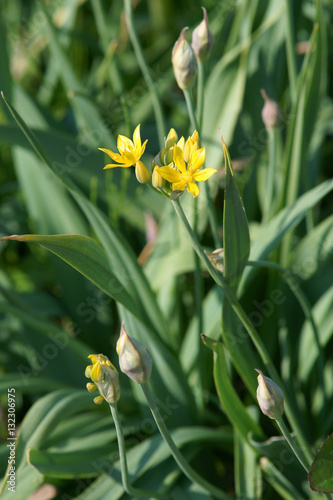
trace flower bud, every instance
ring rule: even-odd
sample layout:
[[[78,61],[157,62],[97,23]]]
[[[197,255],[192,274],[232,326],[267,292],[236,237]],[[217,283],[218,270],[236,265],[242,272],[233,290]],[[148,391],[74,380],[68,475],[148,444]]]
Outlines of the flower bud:
[[[215,38],[209,29],[208,23],[208,19],[206,9],[202,7],[204,15],[203,21],[195,28],[192,34],[192,47],[198,61],[204,62],[209,56],[213,46],[215,42]]]
[[[154,168],[152,176],[152,184],[156,189],[160,189],[164,187],[166,182],[164,178],[159,174],[158,170]]]
[[[257,398],[261,411],[267,416],[272,419],[277,419],[282,416],[284,409],[284,393],[274,381],[269,378],[264,376],[260,369],[255,369],[259,374],[257,378],[258,382],[257,394]]]
[[[93,383],[86,383],[87,390],[91,393],[98,389],[100,396],[98,396],[93,400],[97,404],[101,404],[104,399],[109,403],[113,403],[117,402],[120,396],[119,376],[118,372],[106,356],[100,354],[95,355],[89,355],[88,357],[92,362],[93,364],[86,367],[85,374],[86,377],[91,379]]]
[[[125,330],[123,322],[121,328],[120,336],[117,342],[116,348],[119,358],[120,370],[137,383],[142,384],[150,379],[152,368],[152,360],[149,352],[143,344],[136,339],[129,336]]]
[[[165,149],[168,150],[177,143],[178,139],[178,137],[177,133],[174,128],[171,128],[169,132],[165,141]]]
[[[193,50],[186,38],[185,31],[189,28],[184,28],[181,33],[178,39],[173,48],[172,55],[172,61],[174,73],[178,86],[183,90],[190,89],[193,85],[195,80],[197,68],[197,63],[195,55]]]
[[[138,181],[138,182],[142,183],[146,183],[150,180],[151,176],[151,175],[148,169],[144,163],[140,160],[136,162],[135,167],[135,174]]]
[[[208,258],[216,270],[223,273],[224,267],[224,250],[223,248],[219,248],[208,254],[207,255]]]
[[[282,117],[281,111],[277,103],[269,98],[266,93],[265,90],[261,89],[261,93],[263,98],[264,98],[265,102],[264,106],[262,110],[262,119],[267,130],[276,128],[278,125]]]

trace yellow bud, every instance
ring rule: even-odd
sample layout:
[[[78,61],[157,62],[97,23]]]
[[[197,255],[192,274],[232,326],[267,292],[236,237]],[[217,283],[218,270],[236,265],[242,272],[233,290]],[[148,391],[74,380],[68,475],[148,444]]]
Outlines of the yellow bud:
[[[97,388],[100,394],[101,395],[94,399],[96,404],[100,404],[104,399],[110,403],[114,403],[119,400],[120,395],[119,376],[118,372],[106,356],[100,354],[96,355],[90,355],[88,356],[91,360],[93,364],[87,367],[84,374],[95,383],[89,383],[86,385],[88,392],[94,392]]]
[[[165,180],[159,173],[157,169],[155,168],[154,168],[152,176],[152,184],[156,189],[160,189],[164,187],[166,181]]]
[[[145,183],[149,181],[151,177],[151,175],[148,169],[144,164],[142,161],[137,161],[135,165],[135,173],[137,180],[141,183]]]
[[[200,141],[199,134],[197,130],[195,130],[192,135],[191,138],[193,142],[193,143],[197,143],[197,149],[199,149],[200,145]]]
[[[264,376],[262,372],[258,369],[256,370],[259,374],[257,378],[258,382],[257,394],[257,398],[261,411],[267,416],[272,419],[276,419],[282,416],[284,409],[284,393],[280,388],[274,381],[269,378]]]
[[[103,403],[104,399],[103,396],[100,395],[100,396],[95,397],[94,399],[94,403],[99,405]]]
[[[208,23],[208,19],[206,9],[202,7],[204,15],[203,21],[195,28],[192,34],[192,47],[196,56],[198,60],[203,62],[208,58],[213,46],[215,42],[215,38],[209,29]]]
[[[167,150],[177,143],[178,139],[178,136],[174,128],[171,128],[165,141],[165,149]]]
[[[182,150],[184,150],[185,146],[185,140],[183,136],[182,136],[177,143],[177,146]]]
[[[92,393],[96,391],[97,389],[97,388],[96,384],[92,383],[88,383],[87,382],[86,387],[88,391],[88,392]]]
[[[120,336],[117,343],[116,348],[119,358],[120,370],[137,383],[141,384],[146,382],[150,378],[152,369],[152,360],[149,352],[143,344],[136,339],[129,336],[125,330],[123,322],[121,328]]]
[[[197,134],[197,137],[199,139],[198,133],[195,131],[192,136],[188,138],[185,144],[183,151],[184,160],[188,163],[190,160],[191,156],[194,151],[198,149],[199,144],[198,140],[194,140],[193,137],[194,135],[196,138],[195,134]]]
[[[194,84],[195,79],[197,70],[197,63],[195,55],[191,46],[186,38],[185,31],[189,28],[184,28],[181,33],[178,39],[173,48],[172,55],[172,61],[174,73],[178,86],[183,90],[191,88]]]

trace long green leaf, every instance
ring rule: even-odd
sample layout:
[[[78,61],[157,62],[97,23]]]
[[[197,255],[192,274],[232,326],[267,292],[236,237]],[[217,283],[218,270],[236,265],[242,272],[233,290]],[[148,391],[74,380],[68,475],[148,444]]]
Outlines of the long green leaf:
[[[248,224],[244,206],[238,188],[234,175],[228,150],[226,145],[222,139],[225,162],[225,168],[226,182],[224,200],[223,223],[224,261],[224,276],[229,286],[236,287],[242,274],[250,252],[250,240]]]
[[[108,295],[121,303],[127,308],[133,312],[136,316],[141,317],[141,312],[133,300],[126,291],[123,285],[110,270],[109,265],[103,250],[97,242],[90,237],[78,235],[54,235],[50,236],[44,235],[14,235],[0,239],[3,240],[12,240],[26,242],[33,242],[39,244],[58,256],[90,280]]]
[[[30,409],[25,416],[16,442],[15,455],[15,463],[17,474],[23,468],[27,462],[27,452],[29,448],[39,447],[54,427],[63,419],[72,414],[87,408],[92,402],[91,395],[85,391],[64,390],[52,393],[38,400]],[[7,477],[5,476],[0,489],[0,494],[5,489]]]
[[[241,498],[253,499],[261,497],[262,489],[261,471],[258,465],[258,458],[257,454],[249,444],[245,442],[241,435],[239,433],[235,427],[234,429],[234,435],[235,475],[235,487],[236,497]]]
[[[305,498],[285,476],[280,471],[267,457],[262,457],[260,464],[263,471],[265,475],[265,479],[269,482],[274,489],[280,496],[283,500],[305,500]]]
[[[114,276],[121,284],[120,286],[123,294],[134,296],[132,300],[138,302],[140,305],[135,314],[140,313],[138,317],[149,321],[154,328],[167,343],[168,341],[168,331],[165,320],[149,285],[128,244],[112,226],[107,223],[106,219],[96,207],[94,207],[80,191],[71,179],[66,173],[60,173],[54,163],[49,160],[39,142],[17,112],[2,94],[4,101],[18,124],[37,153],[43,161],[51,170],[65,185],[87,216],[106,251],[106,256],[109,260]],[[131,312],[136,311],[132,307]]]
[[[332,467],[333,459],[333,433],[323,443],[311,466],[309,474],[309,482],[311,489],[320,493],[333,493],[333,465]]]
[[[164,462],[170,455],[170,450],[165,444],[161,436],[156,435],[145,440],[131,449],[127,453],[128,467],[131,472],[133,479],[140,478],[145,472],[149,472],[157,465]],[[93,488],[89,488],[78,498],[81,500],[118,500],[125,493],[121,484],[119,462],[113,463],[113,475],[103,475],[93,484]],[[209,429],[192,427],[180,428],[171,432],[171,436],[178,448],[181,448],[187,444],[201,441],[205,443],[214,442],[221,445],[226,442],[229,444],[231,439],[230,433],[220,432]]]
[[[208,347],[214,351],[214,377],[216,389],[223,409],[231,423],[237,430],[244,440],[248,443],[248,436],[250,432],[263,436],[261,428],[254,420],[247,411],[244,405],[237,394],[230,380],[225,356],[224,347],[222,343],[203,336],[203,340]]]
[[[278,213],[267,225],[263,226],[260,232],[257,236],[255,240],[251,245],[251,250],[249,260],[253,261],[264,260],[269,253],[276,248],[285,234],[299,223],[305,215],[308,210],[314,206],[329,193],[333,190],[333,180],[330,179],[312,189],[297,199],[292,205],[285,208]],[[255,268],[245,268],[239,287],[240,296],[256,274]]]

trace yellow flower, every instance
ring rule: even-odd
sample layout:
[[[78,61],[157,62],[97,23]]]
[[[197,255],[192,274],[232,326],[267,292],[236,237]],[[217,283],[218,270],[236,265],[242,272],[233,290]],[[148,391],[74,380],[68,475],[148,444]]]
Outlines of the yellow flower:
[[[106,169],[120,167],[126,168],[135,165],[135,172],[137,179],[140,183],[146,183],[151,177],[149,170],[140,159],[144,153],[147,142],[147,139],[142,145],[141,141],[140,130],[140,123],[136,128],[133,135],[133,141],[122,135],[118,135],[117,146],[119,153],[115,153],[109,149],[101,148],[97,148],[99,149],[107,154],[111,159],[118,163],[112,164],[108,164],[103,168]]]
[[[213,175],[217,170],[210,168],[199,170],[202,166],[205,160],[205,148],[199,148],[199,137],[197,132],[195,131],[191,137],[189,137],[186,143],[183,137],[177,142],[179,143],[173,145],[173,162],[168,165],[168,166],[156,167],[157,171],[163,178],[172,183],[172,187],[173,191],[184,191],[186,186],[188,192],[192,193],[194,199],[199,193],[199,188],[195,182],[201,182],[206,180]]]
[[[101,404],[105,398],[108,403],[113,403],[117,402],[120,396],[119,376],[118,372],[106,356],[99,354],[92,354],[87,357],[92,360],[92,365],[87,366],[85,372],[85,376],[93,381],[86,384],[86,387],[88,391],[92,393],[98,389],[100,395],[93,400],[97,404]]]

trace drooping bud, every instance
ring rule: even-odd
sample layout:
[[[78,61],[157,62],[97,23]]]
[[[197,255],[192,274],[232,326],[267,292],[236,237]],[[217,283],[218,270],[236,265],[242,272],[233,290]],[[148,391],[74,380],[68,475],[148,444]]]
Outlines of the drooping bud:
[[[116,348],[119,358],[120,370],[133,380],[139,384],[143,384],[150,379],[152,368],[152,360],[148,349],[138,340],[129,336],[125,330],[123,322],[121,328],[120,336],[117,342]]]
[[[143,184],[148,182],[150,180],[151,176],[151,175],[148,169],[145,164],[141,161],[140,160],[136,162],[135,167],[135,174],[138,181],[138,182],[143,183]]]
[[[224,250],[223,248],[219,248],[208,254],[207,255],[208,258],[216,270],[223,273],[224,267]]]
[[[255,369],[259,374],[257,378],[258,382],[257,394],[257,398],[261,411],[267,416],[272,419],[277,419],[282,416],[284,409],[284,393],[280,388],[274,381],[269,378],[264,376],[260,369]]]
[[[197,69],[197,63],[195,55],[193,50],[191,46],[187,40],[185,33],[188,28],[187,27],[182,30],[180,35],[173,48],[172,55],[172,60],[173,68],[176,80],[179,87],[183,90],[190,89],[193,85],[195,80]]]
[[[109,403],[114,403],[118,401],[120,396],[119,374],[115,367],[112,364],[107,357],[101,354],[97,354],[95,355],[89,355],[88,358],[92,360],[92,365],[87,365],[85,372],[85,376],[91,379],[93,383],[86,383],[87,390],[91,393],[98,389],[100,396],[98,396],[93,400],[97,404],[101,404],[104,399]]]
[[[277,103],[268,97],[264,89],[261,89],[260,91],[265,102],[264,106],[262,110],[262,119],[267,130],[273,129],[277,127],[282,117],[281,111]]]
[[[214,47],[215,39],[209,28],[207,15],[206,8],[202,7],[204,15],[203,21],[195,28],[192,34],[192,47],[196,56],[199,61],[204,62],[209,56],[213,46]]]

